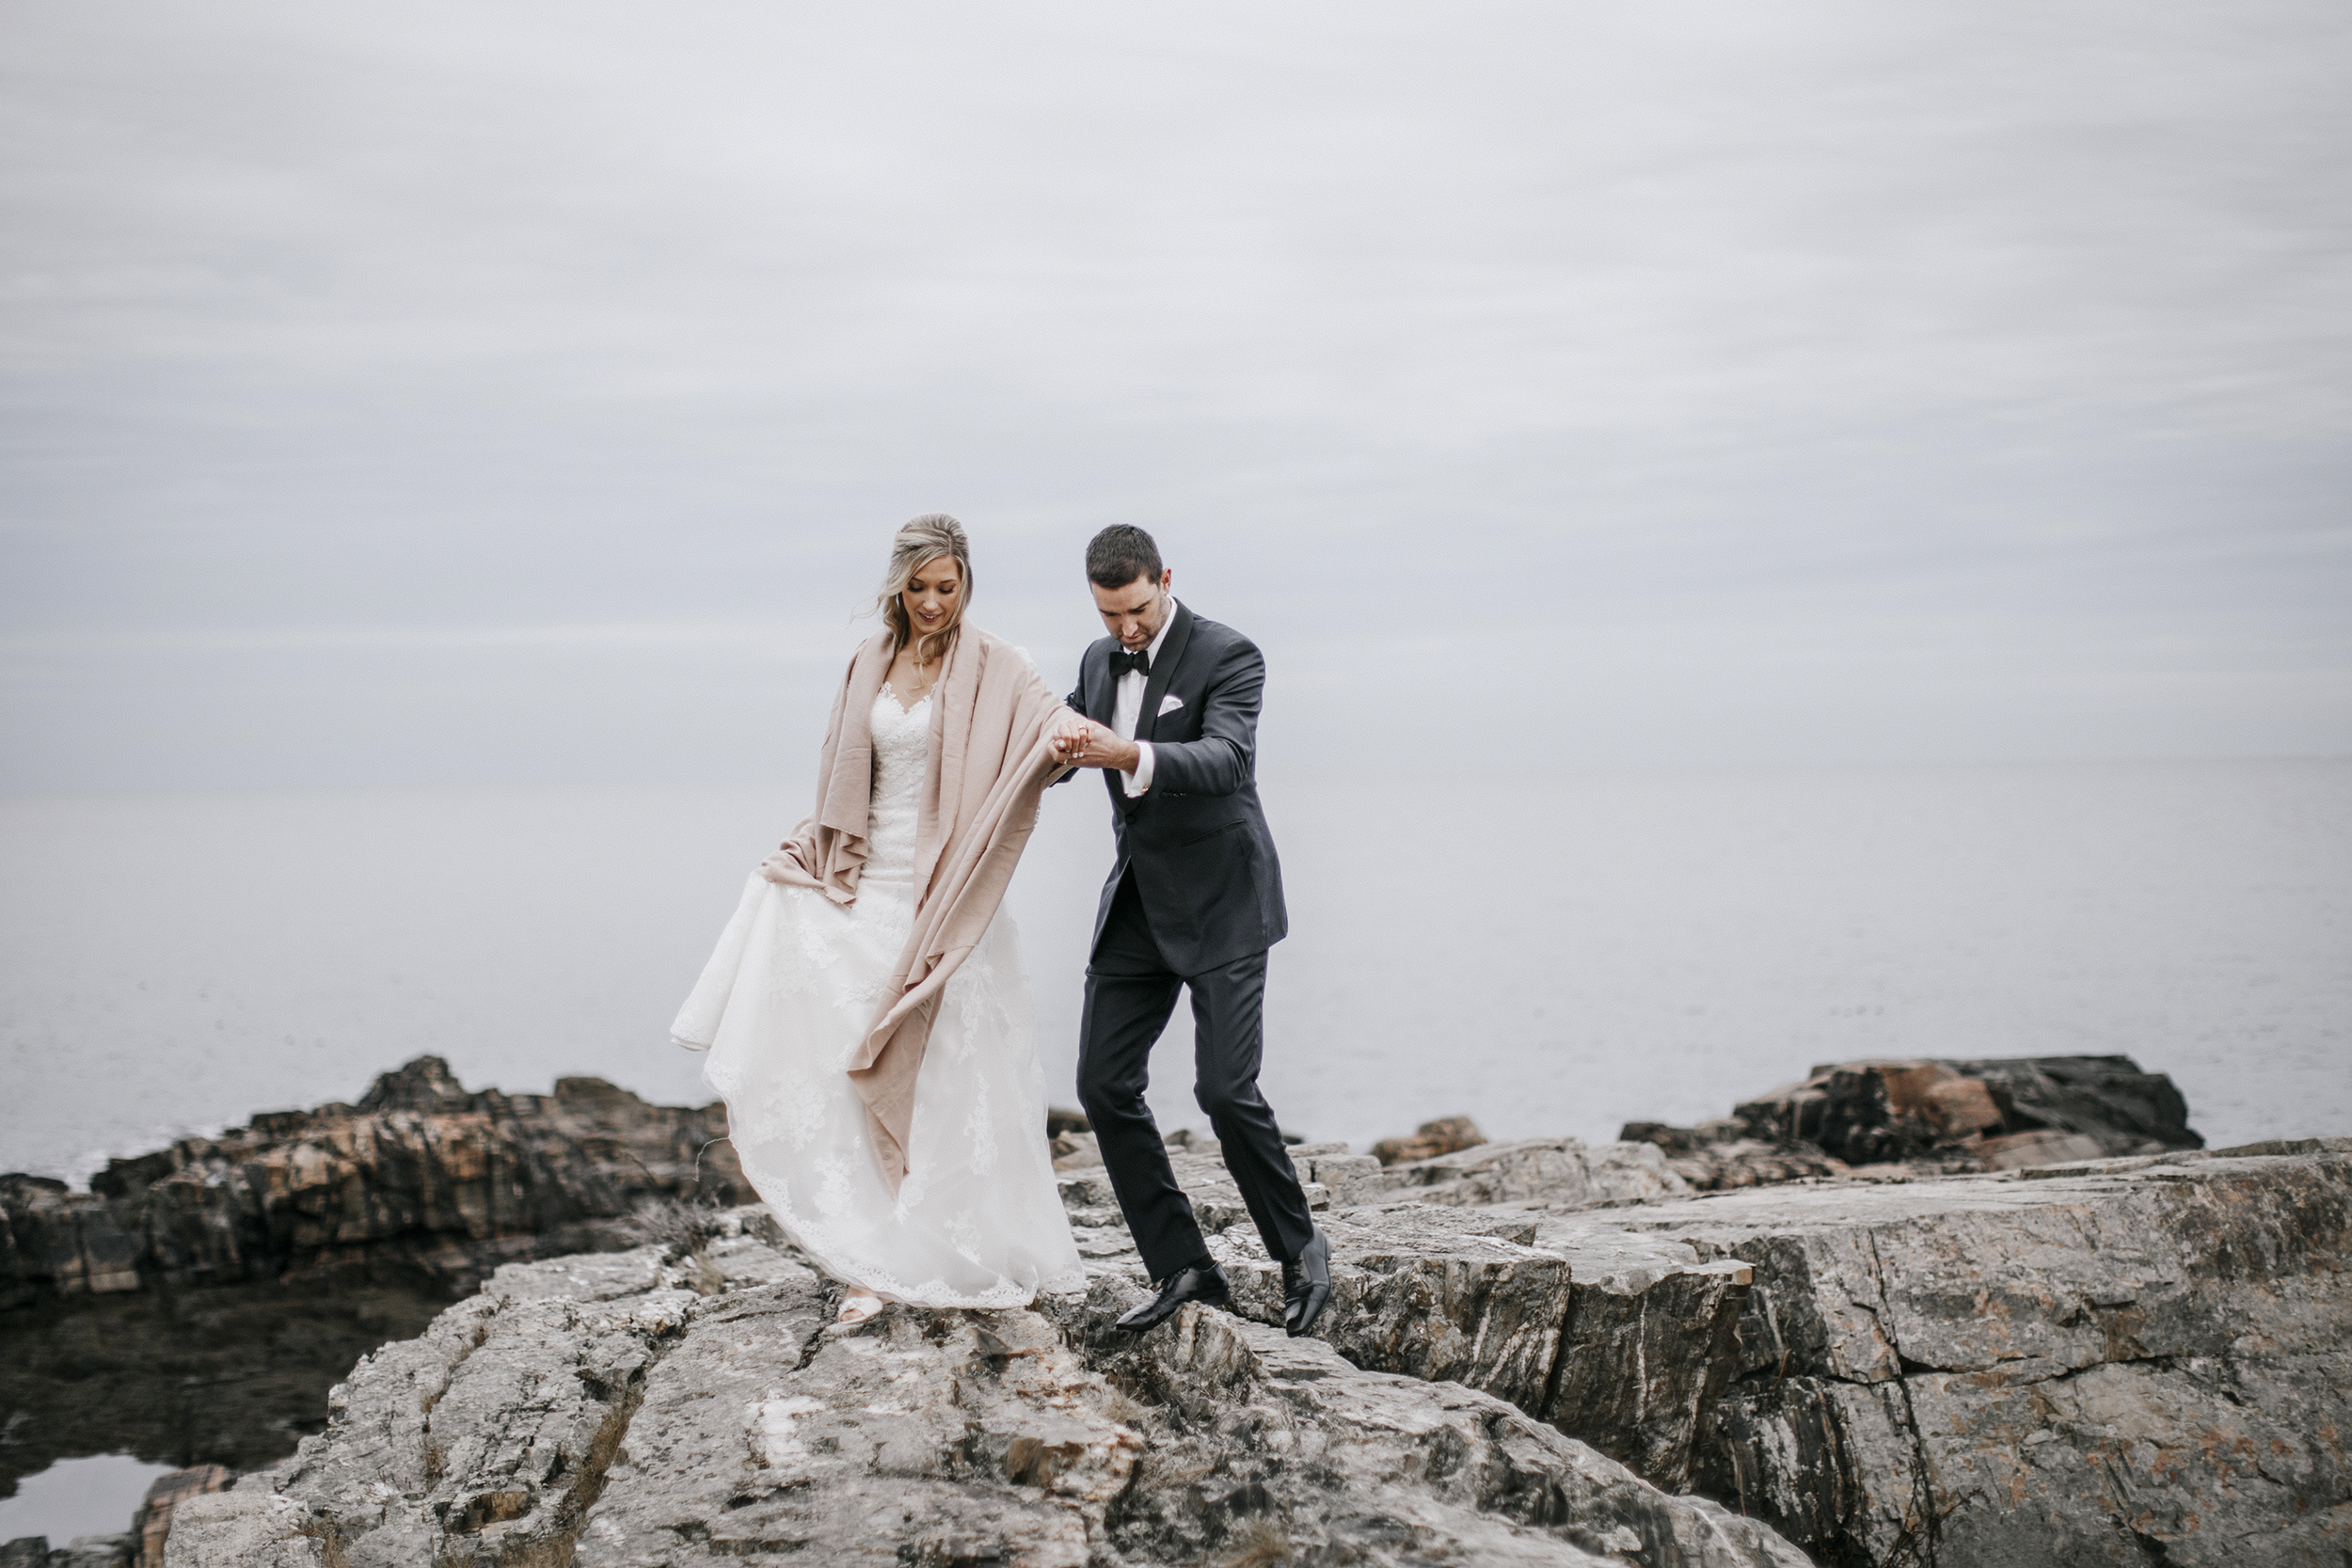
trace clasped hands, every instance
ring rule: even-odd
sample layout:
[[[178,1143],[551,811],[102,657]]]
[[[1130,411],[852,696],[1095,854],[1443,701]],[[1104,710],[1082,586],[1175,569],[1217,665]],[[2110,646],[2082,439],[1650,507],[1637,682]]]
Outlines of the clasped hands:
[[[1110,728],[1073,713],[1067,718],[1049,739],[1057,757],[1070,766],[1132,772],[1139,765],[1140,753],[1134,741],[1122,739]]]

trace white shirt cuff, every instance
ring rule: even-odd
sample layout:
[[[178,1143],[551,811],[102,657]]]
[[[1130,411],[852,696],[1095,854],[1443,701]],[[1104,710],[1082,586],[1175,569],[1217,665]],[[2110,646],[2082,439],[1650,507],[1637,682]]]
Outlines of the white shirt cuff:
[[[1123,782],[1124,793],[1130,798],[1144,795],[1151,784],[1154,769],[1153,748],[1150,742],[1136,742],[1139,755],[1137,765],[1133,772],[1125,775]]]

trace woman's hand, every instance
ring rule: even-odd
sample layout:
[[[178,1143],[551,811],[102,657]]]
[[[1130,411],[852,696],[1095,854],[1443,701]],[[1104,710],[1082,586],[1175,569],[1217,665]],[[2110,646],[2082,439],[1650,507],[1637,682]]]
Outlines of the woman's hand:
[[[1057,753],[1072,766],[1132,771],[1140,759],[1134,742],[1123,740],[1106,726],[1083,718],[1074,718],[1056,738]]]
[[[1076,757],[1083,750],[1089,721],[1078,714],[1066,711],[1049,735],[1048,739],[1057,756],[1065,762],[1076,765]]]

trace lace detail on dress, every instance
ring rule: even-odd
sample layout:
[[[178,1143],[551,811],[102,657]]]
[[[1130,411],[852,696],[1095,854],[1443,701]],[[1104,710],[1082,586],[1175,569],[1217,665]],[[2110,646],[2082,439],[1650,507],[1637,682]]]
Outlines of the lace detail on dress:
[[[882,686],[869,721],[874,762],[867,838],[868,857],[861,873],[861,894],[866,883],[874,879],[912,885],[923,790],[929,775],[931,698],[928,694],[911,708],[902,708],[889,684]]]
[[[894,1202],[873,1160],[863,1104],[845,1072],[914,928],[915,841],[930,767],[930,696],[905,709],[886,686],[869,714],[874,757],[866,860],[855,901],[845,909],[812,890],[767,883],[755,875],[680,1022],[717,1016],[704,1076],[728,1101],[733,1137],[745,1174],[802,1248],[838,1276],[897,1299],[937,1307],[997,1307],[1025,1305],[1040,1291],[1082,1290],[1085,1277],[1058,1196],[1042,1131],[1043,1075],[1035,1054],[1028,993],[1012,921],[1001,913],[946,987],[916,1089],[909,1173]]]

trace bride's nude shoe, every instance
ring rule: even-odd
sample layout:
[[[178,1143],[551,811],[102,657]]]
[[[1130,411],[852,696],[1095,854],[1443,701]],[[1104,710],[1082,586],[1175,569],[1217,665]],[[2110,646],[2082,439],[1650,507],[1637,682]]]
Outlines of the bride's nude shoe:
[[[882,1298],[869,1292],[853,1291],[845,1296],[834,1322],[836,1326],[852,1326],[867,1322],[882,1311],[886,1304]]]

